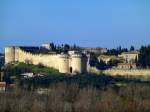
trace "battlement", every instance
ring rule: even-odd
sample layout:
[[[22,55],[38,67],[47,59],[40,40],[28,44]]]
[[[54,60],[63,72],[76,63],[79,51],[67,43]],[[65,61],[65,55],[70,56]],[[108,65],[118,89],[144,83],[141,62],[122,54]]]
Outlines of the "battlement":
[[[53,54],[47,53],[42,53],[39,47],[17,47],[13,46],[11,47],[6,47],[5,50],[5,64],[11,63],[17,61],[17,62],[21,62],[33,64],[37,65],[39,64],[43,64],[44,66],[51,67],[57,69],[62,73],[71,73],[71,74],[76,72],[81,73],[86,72],[86,64],[84,63],[88,63],[86,61],[86,57],[79,53],[73,52],[70,54],[62,54],[64,53],[59,54],[51,53]]]

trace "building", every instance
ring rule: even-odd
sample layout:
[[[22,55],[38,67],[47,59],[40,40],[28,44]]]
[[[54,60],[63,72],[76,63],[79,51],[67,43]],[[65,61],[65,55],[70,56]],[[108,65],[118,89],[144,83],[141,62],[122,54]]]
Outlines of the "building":
[[[112,60],[118,60],[118,57],[113,55],[101,55],[98,57],[99,63],[101,60],[107,64]]]
[[[137,61],[139,57],[139,52],[137,51],[132,51],[128,52],[124,52],[120,55],[117,56],[123,58],[126,63],[135,63],[136,59]]]
[[[111,61],[116,62],[122,62],[123,61],[122,58],[119,57],[114,55],[101,55],[98,57],[99,63],[101,60],[107,64]]]
[[[86,55],[83,54],[78,52],[73,52],[69,54],[70,53],[63,54],[65,53],[57,54],[43,54],[38,47],[15,47],[11,46],[13,47],[6,47],[5,50],[5,64],[11,63],[14,62],[19,62],[30,63],[35,65],[42,64],[45,66],[54,68],[59,70],[60,73],[67,73],[71,74],[78,73],[83,73],[87,71],[87,59]]]
[[[99,54],[103,54],[107,52],[107,49],[105,48],[83,48],[83,51],[86,53],[92,53]]]

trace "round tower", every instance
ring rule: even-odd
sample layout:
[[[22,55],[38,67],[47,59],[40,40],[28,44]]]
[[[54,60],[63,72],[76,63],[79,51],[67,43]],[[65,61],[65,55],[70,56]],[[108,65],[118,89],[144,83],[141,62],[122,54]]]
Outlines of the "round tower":
[[[10,63],[15,61],[15,47],[6,47],[5,50],[5,64]]]
[[[69,55],[67,54],[61,54],[59,57],[59,72],[64,73],[69,73]]]
[[[80,54],[72,54],[71,59],[70,73],[82,73],[83,72],[82,61],[82,55]]]

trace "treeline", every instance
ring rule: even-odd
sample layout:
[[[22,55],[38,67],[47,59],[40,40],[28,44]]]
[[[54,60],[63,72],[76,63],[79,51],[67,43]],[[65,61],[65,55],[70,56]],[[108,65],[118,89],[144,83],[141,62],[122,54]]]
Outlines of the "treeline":
[[[116,56],[124,52],[133,51],[135,50],[135,47],[133,46],[130,47],[130,49],[126,48],[123,48],[120,46],[118,47],[115,49],[116,48],[110,49],[109,48],[105,54],[106,55],[116,55]]]
[[[126,48],[122,48],[120,45],[118,48],[114,49],[108,49],[107,53],[104,54],[109,55],[116,55],[116,56],[122,53],[123,52],[128,52],[128,49]],[[129,49],[132,50],[131,48]],[[134,46],[130,46],[132,47]]]
[[[75,44],[74,45],[64,44],[57,45],[53,43],[50,43],[51,50],[59,53],[64,52],[68,52],[70,50],[80,50],[81,48]]]

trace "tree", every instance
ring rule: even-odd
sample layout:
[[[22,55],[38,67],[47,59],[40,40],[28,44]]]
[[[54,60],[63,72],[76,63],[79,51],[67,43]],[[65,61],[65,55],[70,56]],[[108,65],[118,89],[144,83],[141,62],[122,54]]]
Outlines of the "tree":
[[[92,66],[96,66],[96,65],[98,62],[98,60],[95,54],[93,53],[91,53],[90,60],[90,65]]]
[[[65,53],[66,52],[70,49],[70,46],[67,44],[65,44],[63,49]]]
[[[102,60],[101,60],[97,63],[96,64],[96,68],[101,69],[101,70],[106,69],[106,65],[107,66],[105,62]]]
[[[50,43],[51,50],[54,51],[56,50],[55,47],[54,43]]]
[[[114,66],[118,66],[116,65],[121,61],[117,60],[110,60],[107,65],[110,67]]]
[[[120,45],[117,49],[119,54],[122,52],[122,49]]]
[[[140,67],[145,68],[150,67],[150,45],[148,46],[142,46],[140,49],[140,53],[138,63]]]
[[[119,48],[114,49],[110,49],[107,51],[108,52],[104,54],[109,55],[116,55],[116,56],[122,53],[123,52],[128,52],[128,49],[126,48],[121,48],[121,46],[117,47]]]
[[[77,48],[76,44],[73,45],[73,50],[76,50]]]
[[[135,50],[134,46],[131,46],[130,49],[130,51],[134,51]]]

